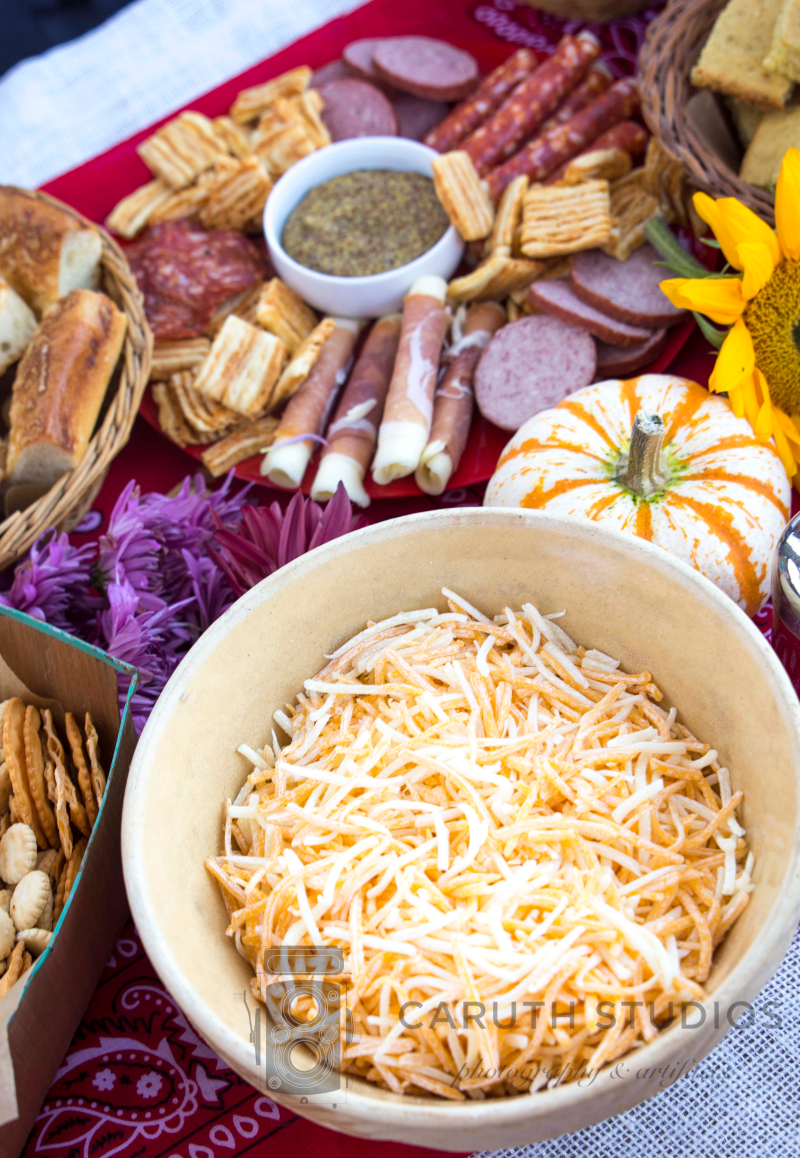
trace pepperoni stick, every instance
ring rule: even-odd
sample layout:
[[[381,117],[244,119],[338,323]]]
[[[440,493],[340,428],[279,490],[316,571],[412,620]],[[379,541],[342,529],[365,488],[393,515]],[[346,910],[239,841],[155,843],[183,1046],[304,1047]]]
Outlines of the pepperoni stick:
[[[434,394],[442,345],[451,317],[444,307],[447,285],[441,277],[425,276],[415,281],[404,300],[399,346],[378,438],[378,445],[372,469],[372,477],[376,484],[383,485],[413,473],[427,444],[431,426]]]
[[[415,473],[415,479],[419,488],[431,495],[442,495],[459,464],[467,441],[474,407],[473,376],[483,350],[492,336],[506,322],[506,313],[502,306],[492,301],[471,306],[465,317],[462,336],[451,348],[452,357],[436,390],[431,435]]]
[[[426,135],[424,143],[442,153],[456,148],[460,142],[477,128],[492,113],[520,82],[528,77],[537,66],[537,55],[528,48],[520,48],[497,68],[486,76],[473,94],[457,106]]]
[[[556,126],[530,142],[506,162],[492,170],[485,179],[490,194],[496,202],[505,188],[516,176],[525,175],[532,182],[541,182],[565,162],[582,152],[610,128],[631,116],[638,108],[639,100],[636,82],[630,78],[615,82],[608,90],[564,124]]]
[[[593,141],[589,147],[581,152],[580,156],[584,156],[594,152],[615,149],[628,153],[631,158],[635,158],[643,153],[647,144],[648,136],[647,130],[635,121],[622,121]],[[577,158],[573,157],[570,161],[565,162],[546,179],[545,184],[553,184],[562,179],[569,167]]]
[[[366,339],[363,349],[355,364],[327,433],[328,447],[323,454],[311,491],[312,498],[318,501],[330,500],[341,481],[351,500],[363,507],[369,506],[370,500],[363,486],[363,481],[375,447],[379,426],[397,352],[401,323],[401,314],[389,314],[376,322]]]
[[[595,61],[582,81],[571,91],[554,112],[539,128],[536,135],[540,136],[550,129],[569,120],[578,112],[590,104],[610,87],[614,78],[603,61]]]
[[[275,485],[296,490],[300,485],[339,389],[346,378],[348,367],[362,322],[351,318],[334,318],[335,327],[322,348],[318,358],[305,380],[286,406],[272,445],[263,458],[260,473]]]
[[[508,158],[523,144],[556,109],[565,96],[576,86],[600,51],[599,41],[592,34],[585,32],[576,37],[568,34],[562,38],[552,56],[542,63],[528,79],[521,82],[499,109],[459,146],[470,156],[479,174],[483,176],[494,166]]]

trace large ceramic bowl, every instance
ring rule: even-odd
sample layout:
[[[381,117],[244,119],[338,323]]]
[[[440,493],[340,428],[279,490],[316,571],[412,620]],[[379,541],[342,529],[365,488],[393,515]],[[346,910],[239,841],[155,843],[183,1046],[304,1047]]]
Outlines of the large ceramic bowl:
[[[379,524],[324,546],[277,572],[237,602],[198,642],[172,678],[143,731],[130,773],[123,817],[123,862],[131,908],[148,955],[168,989],[199,1033],[244,1078],[298,1112],[344,1133],[472,1152],[531,1142],[582,1128],[632,1107],[706,1054],[728,1029],[727,1013],[737,1001],[751,1001],[779,964],[797,922],[800,903],[798,788],[800,777],[800,705],[778,660],[748,618],[705,578],[648,543],[612,530],[531,512],[478,508],[425,513]],[[648,668],[694,733],[715,743],[737,789],[744,788],[743,822],[756,857],[752,901],[718,952],[708,986],[709,1005],[719,1002],[720,1017],[709,1011],[700,1029],[670,1028],[626,1060],[627,1077],[610,1067],[584,1088],[571,1083],[525,1096],[465,1103],[396,1096],[357,1079],[335,1104],[301,1104],[263,1085],[269,1064],[256,1065],[249,1015],[241,997],[253,975],[224,934],[227,918],[218,890],[202,863],[221,848],[223,802],[235,796],[251,767],[236,751],[238,745],[268,743],[273,711],[292,698],[335,648],[365,624],[404,609],[444,604],[439,588],[449,585],[490,614],[531,599],[544,611],[567,609],[564,625],[572,637],[620,658],[629,671]]]
[[[271,258],[277,274],[309,304],[328,314],[356,317],[373,317],[402,308],[403,298],[418,277],[436,275],[448,280],[458,266],[464,247],[463,241],[452,224],[432,247],[413,261],[383,273],[360,277],[333,276],[310,269],[291,258],[281,244],[282,231],[291,212],[311,189],[335,177],[358,170],[379,169],[416,172],[432,178],[432,160],[438,155],[433,149],[413,140],[389,136],[357,138],[340,142],[317,150],[290,168],[278,181],[268,197],[264,212],[264,231]]]

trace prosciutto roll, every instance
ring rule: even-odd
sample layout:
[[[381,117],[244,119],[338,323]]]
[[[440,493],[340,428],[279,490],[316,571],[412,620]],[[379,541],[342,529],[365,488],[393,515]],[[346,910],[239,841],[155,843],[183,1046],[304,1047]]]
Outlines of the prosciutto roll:
[[[436,390],[430,439],[423,452],[415,474],[417,485],[428,494],[437,495],[442,494],[458,466],[467,442],[474,406],[473,377],[482,352],[492,336],[506,322],[506,313],[502,306],[494,302],[474,304],[466,314],[461,335],[450,349],[450,360]]]
[[[353,369],[327,432],[328,447],[323,454],[311,492],[312,499],[324,501],[331,499],[341,481],[351,500],[362,507],[369,506],[370,500],[362,484],[374,451],[385,401],[397,352],[401,326],[401,314],[395,313],[380,318],[371,329]]]
[[[307,377],[287,405],[276,433],[274,442],[265,455],[260,468],[261,475],[267,477],[274,485],[296,490],[300,485],[337,395],[347,376],[349,365],[362,322],[351,318],[334,318],[335,327],[321,349],[319,356]]]
[[[383,485],[414,473],[429,437],[433,410],[433,401],[442,346],[450,321],[450,314],[444,306],[447,286],[443,278],[426,275],[415,282],[404,300],[401,330],[397,355],[378,438],[378,444],[371,475],[376,484]]]

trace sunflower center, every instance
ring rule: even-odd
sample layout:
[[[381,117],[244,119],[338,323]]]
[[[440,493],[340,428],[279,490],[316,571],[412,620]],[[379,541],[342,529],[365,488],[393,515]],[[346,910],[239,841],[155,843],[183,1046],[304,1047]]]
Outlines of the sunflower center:
[[[744,319],[753,341],[756,365],[765,375],[772,401],[789,414],[800,411],[800,261],[784,260],[777,267],[768,282],[746,308]]]

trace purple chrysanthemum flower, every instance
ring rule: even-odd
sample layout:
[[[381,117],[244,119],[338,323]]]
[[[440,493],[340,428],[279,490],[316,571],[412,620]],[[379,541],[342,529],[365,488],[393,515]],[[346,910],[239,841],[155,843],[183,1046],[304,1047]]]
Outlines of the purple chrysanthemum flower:
[[[70,544],[68,535],[47,531],[36,540],[30,550],[27,560],[17,566],[11,586],[0,598],[4,605],[21,611],[61,629],[73,631],[81,608],[91,605],[92,598],[89,592],[94,548],[91,544],[78,548]]]

